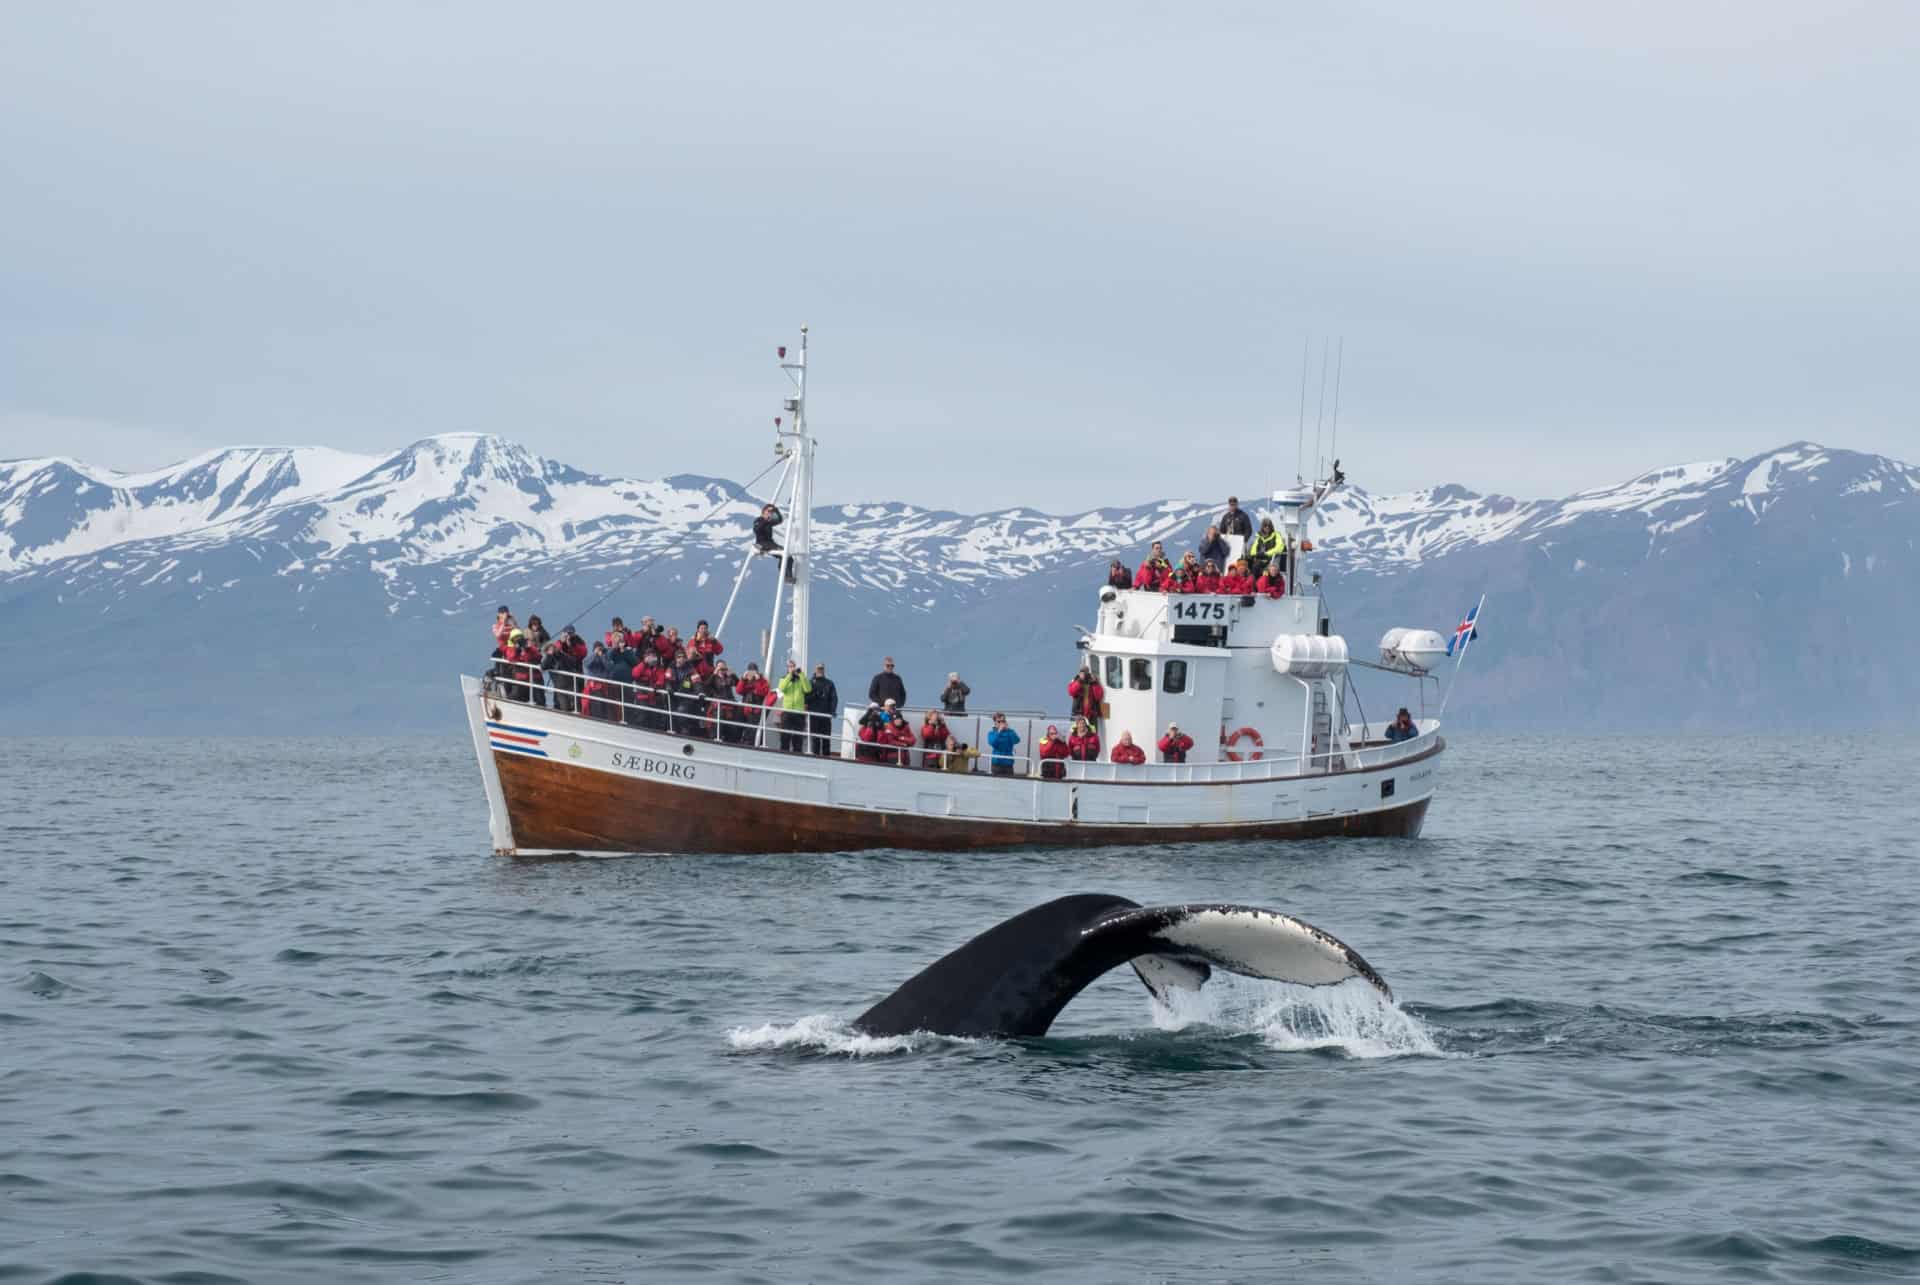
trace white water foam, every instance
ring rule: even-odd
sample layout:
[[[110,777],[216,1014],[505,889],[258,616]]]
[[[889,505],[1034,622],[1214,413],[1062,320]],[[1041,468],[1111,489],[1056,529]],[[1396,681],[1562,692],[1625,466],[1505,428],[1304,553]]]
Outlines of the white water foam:
[[[804,1016],[793,1023],[769,1023],[756,1027],[733,1028],[727,1032],[728,1043],[736,1051],[760,1051],[803,1049],[853,1057],[866,1057],[908,1052],[935,1042],[963,1042],[922,1032],[896,1036],[874,1036],[856,1030],[843,1018],[821,1014]]]
[[[1358,978],[1332,986],[1310,987],[1240,978],[1217,973],[1200,992],[1172,990],[1170,1007],[1153,1001],[1153,1018],[1156,1028],[1174,1032],[1198,1024],[1238,1033],[1261,1035],[1269,1047],[1283,1051],[1336,1050],[1350,1058],[1369,1059],[1407,1056],[1446,1057],[1428,1026]]]

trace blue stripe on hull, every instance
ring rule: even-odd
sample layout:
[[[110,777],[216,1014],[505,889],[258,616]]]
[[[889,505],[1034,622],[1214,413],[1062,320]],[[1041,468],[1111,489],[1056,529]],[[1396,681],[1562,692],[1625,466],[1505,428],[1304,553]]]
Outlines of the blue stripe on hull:
[[[519,726],[488,720],[487,726],[492,729],[518,734],[544,738],[550,733],[546,730]]]

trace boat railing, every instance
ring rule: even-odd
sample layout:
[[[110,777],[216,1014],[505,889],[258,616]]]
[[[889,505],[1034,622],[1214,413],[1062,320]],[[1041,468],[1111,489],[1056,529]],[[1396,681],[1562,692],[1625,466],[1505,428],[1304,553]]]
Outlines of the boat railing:
[[[859,719],[866,707],[846,705],[838,714],[785,710],[779,704],[755,705],[733,698],[555,671],[553,685],[491,674],[482,681],[486,696],[600,722],[748,748],[844,758],[880,764],[946,771],[950,752],[922,744],[912,719],[905,724],[915,735],[911,747],[859,740]],[[1036,752],[1048,726],[1071,728],[1072,718],[1001,710],[1020,742],[999,773],[985,737],[993,716],[983,713],[940,713],[957,744],[966,746],[967,772],[1049,780],[1162,784],[1229,783],[1372,769],[1423,753],[1437,738],[1438,722],[1423,719],[1419,735],[1402,742],[1365,743],[1365,727],[1356,743],[1308,755],[1268,753],[1238,761],[1120,764],[1109,760],[1041,759]],[[926,716],[927,707],[908,707],[903,713]],[[1102,755],[1110,755],[1113,746],[1102,736]]]

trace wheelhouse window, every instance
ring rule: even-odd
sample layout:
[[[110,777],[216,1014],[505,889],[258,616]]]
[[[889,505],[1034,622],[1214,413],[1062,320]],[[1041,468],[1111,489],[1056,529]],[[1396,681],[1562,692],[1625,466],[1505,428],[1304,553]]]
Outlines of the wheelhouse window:
[[[1152,677],[1152,661],[1145,658],[1134,658],[1129,661],[1128,680],[1128,687],[1134,690],[1151,691],[1153,686]]]
[[[1104,684],[1107,688],[1117,690],[1122,687],[1122,662],[1119,657],[1109,656],[1105,658],[1105,680]]]
[[[1183,660],[1168,660],[1165,664],[1163,674],[1162,690],[1169,694],[1181,694],[1187,690],[1187,662]]]

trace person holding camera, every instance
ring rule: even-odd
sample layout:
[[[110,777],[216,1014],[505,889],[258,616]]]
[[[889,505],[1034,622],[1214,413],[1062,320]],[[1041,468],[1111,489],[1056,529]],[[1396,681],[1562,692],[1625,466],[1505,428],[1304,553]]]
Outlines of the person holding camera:
[[[966,711],[966,700],[971,693],[971,688],[961,678],[958,672],[951,672],[946,687],[942,690],[940,698],[944,712],[949,715],[964,715]]]
[[[781,712],[781,750],[790,753],[805,753],[807,749],[807,723],[806,700],[811,691],[811,683],[796,661],[789,657],[785,672],[778,685]]]
[[[1077,674],[1070,682],[1067,687],[1073,713],[1092,722],[1096,722],[1101,718],[1104,688],[1094,676],[1089,664],[1083,663]]]
[[[993,776],[1013,776],[1014,768],[1015,750],[1022,738],[1008,724],[1004,713],[995,712],[992,719],[992,729],[986,737],[990,750],[990,771]]]
[[[583,665],[587,652],[585,641],[577,633],[572,625],[566,625],[559,636],[549,644],[542,662],[543,668],[547,670],[554,689],[554,708],[560,712],[573,713],[577,709]]]

